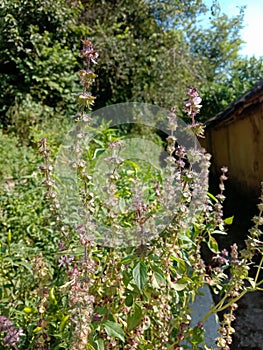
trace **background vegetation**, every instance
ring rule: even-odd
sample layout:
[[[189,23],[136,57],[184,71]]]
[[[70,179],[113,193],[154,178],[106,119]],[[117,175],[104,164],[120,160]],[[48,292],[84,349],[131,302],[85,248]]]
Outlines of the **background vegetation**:
[[[78,70],[80,61],[78,54],[80,39],[88,37],[95,42],[101,57],[96,70],[99,77],[94,88],[96,92],[96,108],[115,103],[131,101],[144,101],[168,108],[172,105],[180,106],[185,89],[190,85],[197,86],[203,98],[203,109],[202,118],[206,119],[214,115],[254,84],[263,71],[262,59],[243,57],[238,53],[242,44],[240,33],[243,23],[243,8],[239,15],[229,18],[221,12],[216,0],[210,10],[200,0],[159,2],[154,0],[89,1],[60,0],[55,2],[50,0],[39,1],[21,0],[13,1],[5,0],[1,2],[0,15],[0,71],[1,77],[0,108],[0,123],[5,130],[14,130],[24,143],[30,143],[32,126],[62,117],[69,117],[74,109],[74,94],[76,87],[76,77],[72,72],[72,68]],[[199,19],[206,14],[211,24],[203,28]]]

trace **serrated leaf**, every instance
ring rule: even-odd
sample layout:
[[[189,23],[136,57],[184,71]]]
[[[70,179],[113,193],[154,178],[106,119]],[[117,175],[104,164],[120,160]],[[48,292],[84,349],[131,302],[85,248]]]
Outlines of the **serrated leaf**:
[[[119,339],[124,342],[125,340],[125,335],[123,329],[116,323],[108,320],[104,322],[104,328],[106,332],[108,335]]]
[[[135,304],[133,308],[128,315],[127,320],[127,330],[130,331],[137,327],[141,322],[143,316],[142,311],[139,305]]]
[[[139,290],[142,291],[142,290],[147,283],[147,268],[144,262],[141,261],[137,263],[133,269],[133,272],[132,272],[135,283]]]
[[[232,225],[234,217],[235,216],[230,216],[232,217],[229,217],[225,219],[224,218],[224,223],[228,225]]]

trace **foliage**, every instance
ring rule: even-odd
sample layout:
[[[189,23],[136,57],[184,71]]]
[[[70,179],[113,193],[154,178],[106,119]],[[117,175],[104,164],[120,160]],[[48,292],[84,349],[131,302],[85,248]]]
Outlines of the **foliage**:
[[[263,58],[247,57],[243,57],[238,53],[243,43],[240,37],[240,32],[243,27],[243,19],[245,8],[241,8],[238,16],[229,19],[226,15],[221,13],[220,6],[215,4],[213,10],[215,15],[211,19],[211,26],[205,31],[200,30],[198,35],[193,31],[192,48],[191,46],[192,54],[198,57],[202,56],[202,63],[201,72],[203,79],[200,88],[203,98],[203,106],[202,121],[214,116],[225,108],[232,102],[252,87],[259,79],[262,75],[263,71]]]
[[[39,149],[45,163],[39,167],[44,176],[45,196],[52,212],[48,215],[42,202],[39,198],[41,191],[34,176],[28,177],[26,182],[17,181],[13,189],[7,189],[3,197],[1,255],[1,295],[0,342],[15,349],[163,349],[202,349],[205,345],[203,323],[210,314],[223,311],[224,315],[219,330],[219,336],[215,341],[218,349],[229,349],[234,330],[232,324],[238,301],[245,293],[263,289],[259,274],[263,261],[260,241],[263,209],[263,196],[259,205],[259,215],[254,217],[254,227],[250,230],[245,249],[239,253],[236,243],[232,245],[230,251],[219,251],[216,235],[225,234],[222,213],[223,193],[227,170],[223,167],[220,179],[220,192],[216,197],[208,193],[209,156],[195,147],[186,149],[176,144],[177,117],[173,108],[167,117],[170,134],[167,139],[167,166],[162,175],[134,162],[124,162],[120,156],[127,145],[127,128],[123,135],[120,129],[108,128],[106,124],[101,127],[87,151],[78,156],[83,136],[79,135],[72,148],[77,157],[75,166],[78,176],[78,190],[85,210],[87,221],[76,226],[70,221],[65,207],[60,206],[60,193],[58,183],[64,179],[54,179],[53,166],[50,162],[51,151],[44,137],[39,143]],[[95,76],[91,69],[91,62],[96,62],[97,54],[88,40],[84,40],[82,55],[85,59],[86,68],[80,72],[83,91],[77,95],[81,110],[75,117],[77,133],[82,122],[90,129],[93,124],[86,111],[90,108],[94,100],[90,90]],[[191,323],[191,303],[204,285],[209,285],[221,298],[197,324]],[[192,122],[189,128],[197,135],[202,136],[203,126],[194,120],[199,112],[201,100],[196,89],[188,89],[185,111]],[[176,201],[171,221],[161,232],[153,236],[147,225],[158,211],[166,207],[169,200]],[[106,200],[98,200],[96,184],[93,177],[97,159],[109,149],[110,156],[102,159],[109,165],[109,171],[105,173]],[[114,243],[117,234],[127,228],[135,227],[140,242],[117,247]],[[110,240],[99,241],[94,224],[94,216],[114,233]],[[208,265],[202,258],[201,247],[205,243],[213,255],[212,265]],[[249,271],[256,252],[261,258],[255,278],[251,277]],[[18,169],[9,168],[6,174],[26,174],[19,165]],[[30,152],[28,148],[13,149],[11,155],[15,152]],[[24,214],[19,206],[28,208]],[[32,165],[39,162],[33,157]],[[6,137],[2,135],[2,139],[13,142]],[[30,164],[27,171],[33,171]],[[224,221],[229,224],[233,218]]]
[[[97,1],[85,1],[84,5],[85,11],[83,15],[83,20],[88,22],[92,29],[90,38],[97,43],[97,48],[100,54],[100,59],[97,71],[99,77],[94,88],[99,92],[96,99],[96,108],[109,104],[131,101],[140,101],[152,103],[166,107],[182,100],[182,93],[190,83],[197,78],[196,62],[192,60],[189,45],[185,39],[185,26],[191,27],[190,23],[196,18],[197,12],[201,12],[200,1],[191,1],[192,7],[187,8],[177,1],[172,4],[161,6],[156,2],[138,0],[132,3],[128,1],[111,2]],[[176,14],[174,21],[178,20],[177,25],[166,28],[165,24],[172,15]],[[187,22],[185,16],[189,16]]]
[[[245,57],[240,57],[228,62],[230,63],[227,72],[218,73],[212,84],[202,87],[202,93],[205,98],[204,109],[204,116],[201,120],[205,120],[210,117],[216,115],[220,111],[224,110],[227,106],[244,93],[253,87],[254,84],[258,82],[263,73],[263,58],[258,59],[254,57],[249,58]]]
[[[37,256],[44,254],[46,258],[49,274],[53,276],[52,255],[57,251],[58,237],[52,221],[47,219],[51,216],[42,199],[43,191],[38,173],[39,157],[34,150],[29,147],[21,146],[15,136],[3,134],[1,130],[0,139],[0,160],[2,165],[0,176],[0,200],[1,204],[0,215],[0,301],[1,314],[8,314],[12,319],[13,324],[1,317],[1,329],[0,344],[15,344],[22,337],[33,331],[34,320],[38,302],[38,297],[36,293],[38,282],[34,276],[34,262]],[[23,341],[22,348],[27,348]],[[21,332],[21,326],[24,330],[23,336]]]
[[[62,0],[54,2],[49,0],[41,1],[13,1],[5,0],[1,3],[0,12],[0,53],[1,90],[0,101],[1,106],[0,117],[0,122],[6,128],[11,124],[18,128],[17,132],[19,136],[26,137],[23,133],[23,128],[20,135],[21,124],[26,121],[20,115],[22,109],[27,116],[26,125],[33,125],[41,119],[46,119],[52,115],[53,109],[69,113],[72,108],[73,97],[72,92],[76,83],[75,77],[72,73],[72,67],[77,67],[77,57],[74,53],[77,48],[75,43],[83,36],[87,35],[87,27],[77,25],[78,17],[81,7],[77,2],[73,3]],[[14,123],[13,114],[19,115],[19,123]],[[35,113],[36,107],[40,110]],[[10,117],[6,114],[9,110]]]
[[[3,0],[0,9],[0,65],[1,81],[0,106],[0,123],[7,131],[14,131],[24,144],[30,144],[34,137],[31,133],[32,129],[57,118],[61,121],[75,112],[73,91],[76,91],[76,78],[71,69],[79,66],[76,42],[87,36],[96,42],[100,57],[97,71],[99,76],[94,87],[98,92],[95,104],[95,109],[114,103],[133,101],[153,103],[166,108],[173,104],[181,116],[183,93],[191,84],[197,86],[203,95],[203,110],[202,119],[205,120],[221,110],[254,83],[262,73],[262,61],[255,59],[243,59],[238,53],[241,46],[240,31],[243,25],[243,8],[238,16],[230,18],[221,13],[217,1],[211,6],[210,29],[200,26],[200,18],[208,13],[209,9],[199,0],[184,2],[178,0],[162,2],[153,0],[119,1],[102,1],[84,0],[80,2],[72,0],[19,1]],[[239,76],[246,75],[247,83],[239,83]],[[253,62],[258,69],[253,69]]]
[[[13,180],[17,180],[27,176],[35,170],[36,160],[36,156],[33,151],[33,150],[24,146],[20,146],[16,136],[4,134],[2,130],[0,132],[0,161],[1,165],[0,176],[0,180],[1,186],[4,181]]]
[[[97,43],[100,59],[97,71],[99,76],[93,88],[98,92],[95,107],[99,108],[109,104],[131,101],[140,101],[157,104],[163,108],[174,104],[181,117],[183,93],[191,84],[198,87],[203,97],[203,107],[202,120],[206,120],[220,111],[243,93],[257,81],[262,74],[262,59],[250,58],[243,58],[239,53],[242,43],[240,32],[243,27],[243,18],[245,9],[241,7],[239,15],[230,18],[221,12],[218,2],[214,1],[210,10],[200,1],[183,2],[179,1],[171,1],[163,2],[138,0],[132,3],[124,1],[83,1],[85,10],[81,21],[88,22],[92,30],[90,38]],[[205,17],[209,23],[204,28],[200,19]],[[242,77],[245,73],[247,83],[241,83]],[[257,68],[253,68],[252,61]]]

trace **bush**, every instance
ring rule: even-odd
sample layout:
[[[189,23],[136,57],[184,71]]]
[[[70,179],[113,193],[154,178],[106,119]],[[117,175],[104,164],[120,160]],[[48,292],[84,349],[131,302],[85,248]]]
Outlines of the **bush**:
[[[78,43],[81,37],[87,34],[88,28],[83,25],[78,25],[78,18],[82,8],[80,3],[61,0],[55,2],[50,0],[32,2],[27,0],[17,1],[4,0],[0,7],[0,69],[2,76],[0,98],[0,125],[6,129],[10,127],[25,140],[28,135],[28,127],[34,125],[43,119],[51,121],[56,115],[54,111],[59,112],[63,110],[63,114],[68,116],[72,111],[74,100],[72,93],[77,81],[71,70],[78,66],[77,48],[76,43]]]

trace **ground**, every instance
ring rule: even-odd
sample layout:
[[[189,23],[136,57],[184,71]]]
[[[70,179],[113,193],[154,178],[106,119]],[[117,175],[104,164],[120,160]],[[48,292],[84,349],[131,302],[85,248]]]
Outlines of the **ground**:
[[[263,292],[255,292],[246,295],[241,299],[239,303],[239,307],[236,313],[236,320],[233,324],[236,331],[233,344],[231,349],[236,350],[263,350]]]

